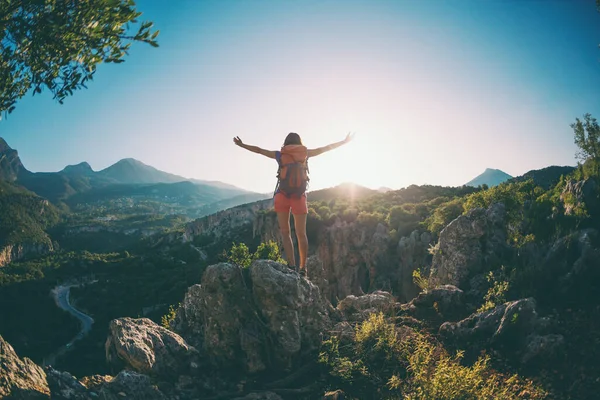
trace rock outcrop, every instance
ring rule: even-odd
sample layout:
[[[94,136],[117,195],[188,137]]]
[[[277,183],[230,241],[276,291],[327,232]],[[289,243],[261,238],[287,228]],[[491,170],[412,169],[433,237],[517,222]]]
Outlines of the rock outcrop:
[[[387,278],[389,283],[389,275],[385,275],[383,271],[388,270],[392,261],[388,252],[390,240],[387,228],[379,223],[374,233],[370,234],[363,228],[354,223],[349,223],[339,220],[335,224],[325,230],[317,253],[325,271],[325,278],[329,283],[330,302],[336,304],[338,300],[350,295],[358,295],[366,293],[371,289],[378,287],[378,283]]]
[[[0,248],[0,268],[12,262],[18,261],[30,256],[46,255],[54,251],[54,247],[50,239],[47,237],[47,241],[42,243],[28,243],[10,244]]]
[[[433,322],[441,323],[445,321],[456,321],[468,315],[468,309],[465,303],[464,292],[455,286],[449,285],[445,285],[426,291],[422,292],[410,302],[402,307],[410,315],[416,318]]]
[[[565,341],[561,335],[549,333],[552,324],[548,318],[542,318],[538,316],[535,299],[528,298],[502,304],[489,311],[475,314],[459,322],[446,322],[442,324],[439,330],[440,335],[452,344],[462,348],[471,349],[475,351],[489,347],[497,349],[507,356],[520,358],[521,362],[525,363],[555,356]]]
[[[471,279],[498,266],[501,260],[509,259],[512,249],[507,245],[506,220],[506,213],[504,205],[500,203],[492,204],[488,209],[479,208],[473,209],[453,221],[441,231],[438,244],[435,249],[429,279],[432,286],[443,284],[450,284],[473,293],[480,299],[488,288],[479,284],[481,280]]]
[[[185,231],[183,237],[183,241],[192,241],[195,237],[200,236],[209,237],[214,240],[230,235],[231,233],[244,227],[250,227],[255,236],[261,236],[262,232],[266,231],[264,223],[267,221],[258,217],[271,209],[273,205],[272,199],[268,199],[235,207],[204,217],[198,219],[186,225]],[[275,219],[274,224],[278,223]]]
[[[118,367],[124,367],[149,375],[175,378],[180,375],[189,373],[197,367],[197,350],[189,345],[178,335],[145,318],[136,319],[128,318],[120,318],[110,322],[109,329],[109,335],[105,345],[107,362]]]
[[[341,314],[346,321],[355,322],[362,321],[368,318],[370,314],[379,312],[388,313],[398,304],[393,295],[388,292],[380,291],[375,291],[375,292],[361,296],[357,296],[351,295],[339,302],[336,308]]]
[[[0,336],[0,398],[21,399],[48,399],[50,394],[45,372],[28,358],[19,358],[12,346],[8,343]]]
[[[407,302],[414,298],[419,294],[419,290],[413,281],[413,272],[418,269],[431,264],[431,256],[429,249],[433,239],[429,232],[425,232],[413,231],[409,236],[403,237],[399,240],[397,249],[398,259],[396,275],[397,275],[393,281],[396,282],[394,289],[401,301]]]
[[[223,263],[208,267],[203,276],[201,285],[191,287],[177,312],[177,317],[173,324],[173,329],[199,348],[203,354],[215,367],[236,369],[251,373],[255,373],[267,370],[280,371],[290,369],[302,352],[316,348],[320,344],[321,332],[326,331],[331,325],[326,303],[322,298],[318,287],[281,264],[272,261],[256,260],[247,270],[235,265]]]
[[[544,255],[534,266],[531,284],[537,299],[541,301],[552,301],[554,296],[560,295],[565,307],[571,304],[583,305],[589,303],[590,299],[597,298],[597,284],[600,279],[600,233],[595,229],[587,229],[572,233],[558,240],[546,250]]]
[[[597,213],[600,202],[600,189],[597,181],[592,178],[582,180],[580,181],[568,180],[560,196],[560,200],[562,201],[565,215],[573,215],[580,211],[586,210],[585,211],[593,215]]]

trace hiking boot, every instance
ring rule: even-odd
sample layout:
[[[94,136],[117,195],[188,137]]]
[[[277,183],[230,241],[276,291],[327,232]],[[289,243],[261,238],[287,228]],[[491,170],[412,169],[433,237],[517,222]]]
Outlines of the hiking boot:
[[[306,269],[300,269],[298,272],[300,276],[305,277],[306,277]]]

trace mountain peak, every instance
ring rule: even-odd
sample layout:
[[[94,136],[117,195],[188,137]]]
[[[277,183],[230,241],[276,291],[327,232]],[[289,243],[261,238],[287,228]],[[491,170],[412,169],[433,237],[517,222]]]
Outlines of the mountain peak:
[[[477,187],[485,184],[489,187],[496,186],[514,177],[498,169],[486,168],[484,172],[464,185],[469,186]]]
[[[94,172],[91,166],[86,162],[82,162],[74,165],[69,165],[65,167],[62,171],[63,173],[67,173],[74,174],[72,173],[81,174],[85,174],[92,173]]]

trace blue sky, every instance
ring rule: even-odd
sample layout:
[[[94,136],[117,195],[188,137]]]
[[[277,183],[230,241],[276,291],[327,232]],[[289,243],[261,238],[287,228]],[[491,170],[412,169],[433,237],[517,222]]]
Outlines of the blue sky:
[[[276,165],[273,161],[233,146],[232,137],[239,135],[245,142],[276,150],[289,131],[299,132],[308,147],[317,147],[342,139],[349,130],[358,132],[355,142],[310,161],[312,189],[353,181],[371,187],[388,186],[394,188],[415,184],[461,185],[490,166],[514,175],[550,165],[574,165],[575,148],[569,124],[588,111],[600,119],[600,16],[593,1],[529,1],[525,0],[453,1],[261,1],[138,0],[138,8],[160,29],[159,48],[135,44],[125,64],[101,66],[88,90],[80,91],[60,105],[47,93],[22,99],[13,113],[0,122],[0,134],[20,155],[27,168],[33,171],[55,171],[85,160],[97,171],[123,158],[133,157],[162,170],[188,177],[223,181],[260,192],[273,190]]]

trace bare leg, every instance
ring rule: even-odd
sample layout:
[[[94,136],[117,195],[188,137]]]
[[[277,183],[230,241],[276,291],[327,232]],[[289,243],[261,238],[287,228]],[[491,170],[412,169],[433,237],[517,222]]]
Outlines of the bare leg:
[[[308,241],[306,232],[306,228],[307,214],[300,214],[298,215],[294,215],[295,232],[297,237],[298,245],[300,260],[300,269],[305,269],[308,249]]]
[[[284,250],[287,261],[290,267],[295,267],[295,263],[294,250],[290,232],[290,216],[289,212],[278,212],[277,214],[280,230],[282,237]]]

